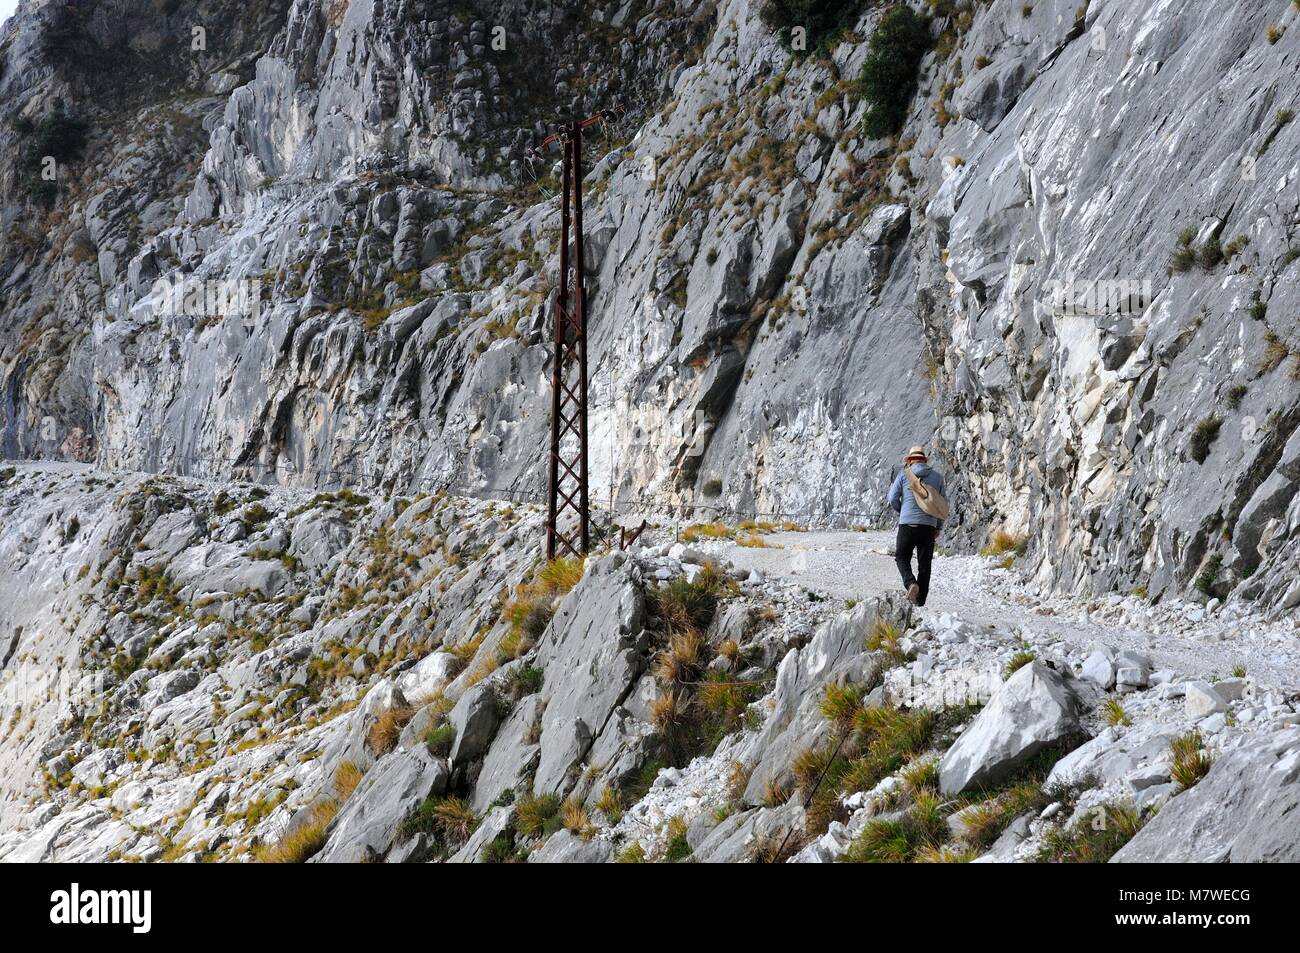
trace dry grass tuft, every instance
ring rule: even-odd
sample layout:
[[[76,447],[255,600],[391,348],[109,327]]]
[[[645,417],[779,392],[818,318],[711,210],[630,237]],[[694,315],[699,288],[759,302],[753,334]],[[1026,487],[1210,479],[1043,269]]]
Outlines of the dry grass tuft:
[[[791,765],[791,773],[798,788],[806,792],[811,791],[823,774],[829,763],[830,752],[828,750],[805,747],[796,754]]]
[[[600,798],[596,803],[595,808],[606,816],[612,824],[617,824],[622,817],[624,808],[620,792],[611,785],[606,785]]]
[[[698,630],[690,627],[673,634],[670,638],[668,647],[656,657],[655,668],[656,676],[661,685],[668,686],[695,679],[699,672],[702,661],[702,652],[704,641]]]
[[[480,631],[467,641],[457,644],[444,646],[444,651],[452,655],[458,664],[458,670],[464,668],[476,655],[486,636],[486,631]]]
[[[743,800],[744,794],[749,782],[752,772],[744,763],[738,760],[732,760],[728,766],[726,779],[728,798],[734,803],[739,803]]]
[[[537,836],[545,832],[560,811],[560,798],[552,794],[537,796],[529,794],[519,799],[516,806],[515,824],[518,831],[527,836]]]
[[[773,808],[781,806],[788,801],[792,793],[791,789],[782,779],[774,778],[766,783],[764,789],[763,802],[766,807]]]
[[[712,619],[720,598],[735,591],[734,581],[728,580],[715,564],[709,563],[704,566],[693,583],[682,577],[671,581],[664,585],[653,588],[649,593],[652,604],[670,633],[688,629],[706,629]]]
[[[537,582],[556,595],[564,595],[571,591],[583,577],[585,566],[585,560],[574,558],[558,558],[549,561],[537,574]]]
[[[261,863],[304,863],[319,851],[326,842],[326,830],[340,809],[339,802],[331,799],[317,804],[312,809],[308,820],[298,826],[273,845],[262,845],[254,849],[254,859]]]
[[[396,745],[402,730],[414,717],[416,710],[409,706],[399,706],[385,710],[378,716],[368,732],[367,741],[372,751],[381,755],[391,751]]]
[[[574,798],[564,802],[561,813],[563,827],[584,839],[589,840],[597,831],[582,803]]]
[[[1288,343],[1270,328],[1265,331],[1265,345],[1264,354],[1259,363],[1259,372],[1268,373],[1280,366],[1292,354]]]
[[[670,732],[679,722],[681,714],[676,693],[670,690],[654,700],[650,705],[651,722],[657,731],[663,734]]]
[[[500,653],[507,659],[518,658],[528,651],[545,630],[554,614],[558,600],[572,590],[582,578],[585,568],[585,560],[558,558],[546,563],[536,574],[532,581],[517,586],[513,593],[503,597],[502,616],[510,626],[510,631],[500,644]]]
[[[968,863],[978,856],[978,852],[972,849],[958,849],[946,844],[935,847],[928,845],[920,848],[912,858],[914,863]]]
[[[447,798],[436,805],[433,812],[447,842],[453,846],[458,846],[467,841],[477,824],[477,818],[468,802],[460,798]]]
[[[939,776],[939,762],[932,758],[922,758],[918,757],[908,764],[901,773],[905,791],[911,795],[922,789],[937,788]]]
[[[1022,555],[1027,545],[1027,537],[1023,534],[1015,534],[1003,528],[998,528],[991,533],[989,542],[979,553],[984,556],[1002,556],[1008,554]]]
[[[1111,726],[1128,726],[1132,724],[1131,719],[1122,706],[1116,699],[1108,699],[1102,707],[1104,718],[1107,724]]]
[[[693,524],[683,531],[681,535],[682,541],[688,544],[698,542],[703,539],[716,540],[727,540],[735,538],[735,531],[720,522]]]
[[[683,818],[676,816],[669,820],[666,832],[666,840],[664,848],[664,861],[669,862],[678,862],[689,856],[692,851],[687,840],[688,826]]]
[[[905,655],[900,646],[901,632],[897,626],[893,624],[877,618],[872,624],[866,640],[866,648],[870,651],[883,651],[897,661],[903,660]]]
[[[364,772],[353,762],[349,761],[340,764],[335,772],[333,780],[336,793],[341,801],[346,801],[355,790],[364,776]]]

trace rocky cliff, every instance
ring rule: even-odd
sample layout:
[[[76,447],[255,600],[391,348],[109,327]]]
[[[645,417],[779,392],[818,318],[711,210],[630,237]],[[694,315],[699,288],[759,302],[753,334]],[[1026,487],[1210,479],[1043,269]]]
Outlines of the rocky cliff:
[[[216,0],[26,0],[0,36],[0,454],[67,464],[7,481],[6,590],[21,593],[0,615],[6,668],[24,659],[108,680],[110,712],[28,705],[11,723],[9,801],[63,790],[20,849],[46,856],[106,823],[102,853],[243,857],[290,832],[351,826],[319,856],[394,856],[397,817],[425,839],[400,856],[451,855],[446,817],[410,821],[407,803],[452,798],[480,819],[521,768],[542,773],[528,793],[594,811],[606,788],[653,805],[633,776],[666,757],[686,770],[700,739],[666,752],[643,740],[656,715],[629,702],[672,629],[644,619],[648,589],[684,568],[665,554],[590,567],[572,605],[519,642],[515,588],[540,585],[534,561],[548,411],[547,336],[560,226],[554,167],[528,157],[556,118],[626,106],[587,139],[587,272],[591,297],[592,478],[603,515],[873,525],[901,448],[926,442],[951,479],[954,547],[973,552],[996,529],[1025,550],[1015,566],[1038,591],[1246,606],[1284,622],[1300,604],[1300,328],[1297,324],[1297,9],[1284,3],[1137,0],[916,3],[924,35],[890,135],[875,137],[865,73],[898,3],[827,3],[801,50],[783,4],[748,1],[298,0],[249,5]],[[760,639],[734,715],[829,614]],[[186,830],[147,817],[169,840],[130,843],[128,777],[169,817],[223,787]],[[344,794],[375,762],[401,796],[376,830]],[[532,670],[578,670],[598,650],[610,683],[534,699]],[[424,665],[456,713],[408,696],[397,676]],[[505,806],[481,843],[537,848]],[[594,604],[624,606],[613,647],[592,636]],[[375,747],[368,733],[388,710],[425,715],[404,741],[390,717]],[[875,664],[854,648],[850,682],[871,685]],[[780,799],[749,788],[735,807]],[[1286,693],[1258,707],[1286,719]],[[132,750],[145,770],[110,762]],[[444,752],[426,734],[471,747]]]
[[[299,2],[259,8],[222,4],[29,3],[3,39],[5,101],[15,104],[2,147],[20,158],[54,115],[85,125],[85,143],[61,157],[55,194],[26,180],[21,158],[4,173],[5,453],[280,483],[536,494],[545,421],[545,303],[553,285],[558,212],[550,170],[525,161],[550,118],[625,101],[629,114],[590,143],[588,229],[593,321],[594,475],[622,511],[684,505],[870,523],[900,446],[927,440],[954,472],[967,541],[1002,523],[1028,535],[1043,585],[1183,590],[1202,574],[1208,589],[1294,606],[1288,543],[1296,529],[1295,302],[1289,296],[1295,211],[1294,12],[1247,3],[931,3],[931,42],[899,135],[867,139],[857,78],[885,4],[851,4],[854,25],[815,55],[789,54],[754,2],[571,5]],[[178,313],[159,298],[158,280],[257,281],[256,313]]]

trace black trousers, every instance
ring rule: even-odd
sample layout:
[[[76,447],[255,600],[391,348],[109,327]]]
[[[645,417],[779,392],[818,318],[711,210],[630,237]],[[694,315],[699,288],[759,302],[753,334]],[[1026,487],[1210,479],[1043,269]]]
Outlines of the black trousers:
[[[896,563],[906,589],[916,582],[919,588],[918,605],[924,606],[927,598],[930,580],[932,561],[938,529],[932,526],[899,524],[897,532],[896,543]],[[915,551],[917,566],[915,576],[912,569],[912,558]]]

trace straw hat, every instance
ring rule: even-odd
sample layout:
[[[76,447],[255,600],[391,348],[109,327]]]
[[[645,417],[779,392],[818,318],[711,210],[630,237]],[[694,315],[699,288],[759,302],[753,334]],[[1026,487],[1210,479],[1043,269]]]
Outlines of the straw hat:
[[[919,462],[924,463],[928,462],[928,458],[923,448],[918,445],[909,449],[904,459],[904,463],[912,463]]]

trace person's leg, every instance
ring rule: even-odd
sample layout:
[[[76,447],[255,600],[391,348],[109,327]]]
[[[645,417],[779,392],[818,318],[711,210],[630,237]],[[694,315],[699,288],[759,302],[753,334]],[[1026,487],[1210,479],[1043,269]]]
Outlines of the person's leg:
[[[912,570],[912,557],[916,542],[912,531],[912,527],[900,524],[897,531],[896,542],[896,563],[905,589],[917,582]]]
[[[898,575],[902,576],[902,585],[905,589],[916,581],[917,577],[911,575],[911,552],[917,547],[917,543],[911,535],[911,527],[899,526],[898,535],[894,540],[894,562],[898,567]]]
[[[927,598],[930,581],[932,561],[937,533],[933,527],[922,527],[918,529],[916,544],[917,566],[917,582],[920,588],[917,606],[924,606]]]

